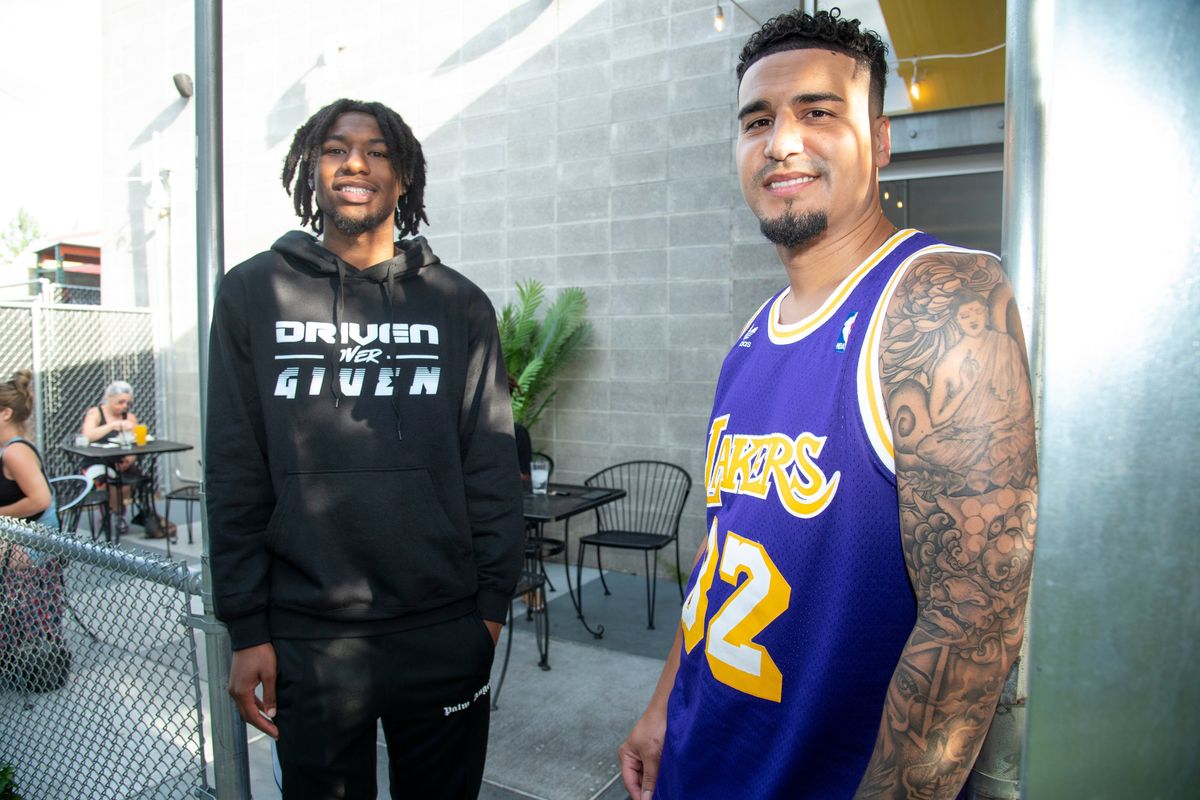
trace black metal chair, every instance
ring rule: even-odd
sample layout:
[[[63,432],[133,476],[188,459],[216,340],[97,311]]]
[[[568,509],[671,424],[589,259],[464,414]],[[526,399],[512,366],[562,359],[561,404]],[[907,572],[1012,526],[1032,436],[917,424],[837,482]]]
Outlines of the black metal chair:
[[[597,532],[581,536],[579,543],[577,569],[581,568],[586,547],[596,547],[597,563],[605,595],[611,594],[605,580],[601,560],[601,549],[606,548],[643,551],[647,584],[648,629],[654,630],[654,613],[656,598],[655,563],[650,557],[673,543],[676,557],[676,577],[683,602],[683,581],[678,542],[679,523],[692,482],[687,472],[677,465],[661,461],[640,460],[621,463],[601,470],[585,480],[587,486],[625,489],[626,497],[596,508]]]
[[[170,517],[170,509],[172,501],[179,501],[184,502],[189,545],[194,543],[192,523],[194,506],[198,506],[200,499],[200,486],[199,481],[183,475],[180,470],[176,469],[175,475],[180,484],[164,495],[165,503],[164,515],[169,521]]]
[[[78,512],[73,520],[76,531],[82,511],[86,509],[89,519],[89,530],[93,540],[98,540],[102,533],[111,540],[112,513],[109,488],[106,484],[110,473],[116,472],[101,464],[93,464],[84,469],[82,475],[89,483],[91,487],[89,492],[78,505]],[[97,524],[97,514],[99,519],[99,524]]]
[[[548,671],[550,667],[548,660],[549,628],[549,613],[545,595],[546,578],[542,572],[528,567],[536,566],[527,560],[527,568],[523,569],[519,580],[510,598],[507,622],[507,641],[500,676],[491,693],[491,710],[498,709],[498,698],[504,682],[511,654],[514,625],[514,601],[518,598],[525,598],[527,603],[530,597],[534,597],[536,608],[529,606],[530,612],[535,624],[535,636],[539,657],[538,666],[544,671]]]
[[[103,495],[95,496],[91,479],[83,475],[66,475],[49,478],[49,484],[54,497],[60,530],[67,533],[74,533],[77,529],[80,516],[83,508],[101,506],[106,499]]]
[[[136,513],[135,523],[143,522],[147,513],[154,513],[150,478],[139,473],[122,472],[107,464],[91,464],[82,473],[91,480],[95,488],[93,494],[96,499],[103,497],[105,501],[101,505],[101,523],[99,528],[92,524],[92,538],[97,540],[102,532],[106,540],[116,545],[128,532],[130,523],[125,514],[125,505],[132,504]],[[94,499],[89,497],[83,505],[94,505]]]

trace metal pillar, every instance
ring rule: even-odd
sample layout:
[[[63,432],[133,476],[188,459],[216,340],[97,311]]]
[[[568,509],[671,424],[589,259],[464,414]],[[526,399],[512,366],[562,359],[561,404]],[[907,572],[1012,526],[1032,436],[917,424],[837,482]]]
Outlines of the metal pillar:
[[[200,426],[201,453],[206,439],[206,399],[208,371],[208,338],[213,294],[223,274],[222,81],[222,0],[197,0],[195,10],[197,181],[197,272]],[[203,542],[202,569],[202,599],[205,618],[206,658],[209,685],[215,791],[219,800],[239,800],[251,797],[246,730],[233,702],[225,693],[229,677],[231,651],[227,629],[215,622],[210,567],[210,539],[205,535]],[[202,481],[200,506],[202,525],[207,530],[206,502]]]
[[[1038,0],[1008,0],[1006,27],[1006,76],[1003,222],[1002,227],[1002,260],[1011,283],[1021,319],[1028,353],[1035,410],[1040,409],[1042,304],[1040,300],[1041,206],[1045,145],[1045,135],[1042,108],[1044,86],[1033,55],[1043,47],[1050,28],[1041,29],[1032,7]],[[1006,681],[987,736],[971,774],[968,796],[973,800],[1018,800],[1026,711],[1028,648],[1024,646]]]
[[[1193,39],[1200,26],[1200,5],[1192,0],[1033,0],[1030,21],[1050,42],[1030,53],[1030,68],[1043,82],[1030,96],[1045,120],[1039,199],[1042,315],[1041,446],[1040,502],[1029,636],[1029,694],[1021,797],[1027,800],[1155,798],[1159,800],[1194,798],[1200,782],[1200,685],[1195,672],[1200,659],[1200,389],[1200,226],[1200,52]]]

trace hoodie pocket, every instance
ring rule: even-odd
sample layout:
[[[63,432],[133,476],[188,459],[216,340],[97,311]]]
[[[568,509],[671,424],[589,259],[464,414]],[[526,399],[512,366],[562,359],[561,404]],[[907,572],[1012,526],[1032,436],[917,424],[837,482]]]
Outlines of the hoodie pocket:
[[[366,620],[384,618],[436,607],[473,594],[477,586],[469,532],[456,529],[439,503],[429,472],[425,468],[289,472],[268,533],[267,549],[274,557],[271,576],[272,603],[329,617]]]

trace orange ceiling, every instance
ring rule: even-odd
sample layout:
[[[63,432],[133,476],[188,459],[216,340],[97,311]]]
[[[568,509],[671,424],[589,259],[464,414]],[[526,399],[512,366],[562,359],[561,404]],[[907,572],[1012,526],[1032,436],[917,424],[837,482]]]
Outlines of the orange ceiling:
[[[893,44],[893,55],[899,62],[898,73],[908,88],[912,84],[914,63],[905,59],[918,58],[916,68],[920,91],[919,99],[910,97],[914,112],[1004,102],[1005,49],[972,58],[928,59],[924,57],[940,54],[976,52],[1005,42],[1005,1],[999,0],[878,0]]]

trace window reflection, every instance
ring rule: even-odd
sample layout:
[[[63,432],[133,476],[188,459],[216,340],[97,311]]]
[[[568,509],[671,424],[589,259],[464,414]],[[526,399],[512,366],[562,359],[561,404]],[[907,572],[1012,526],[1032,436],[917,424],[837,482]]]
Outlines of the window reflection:
[[[919,228],[951,244],[1000,254],[1003,175],[1000,171],[971,174],[880,182],[881,203],[888,218],[895,226]]]

